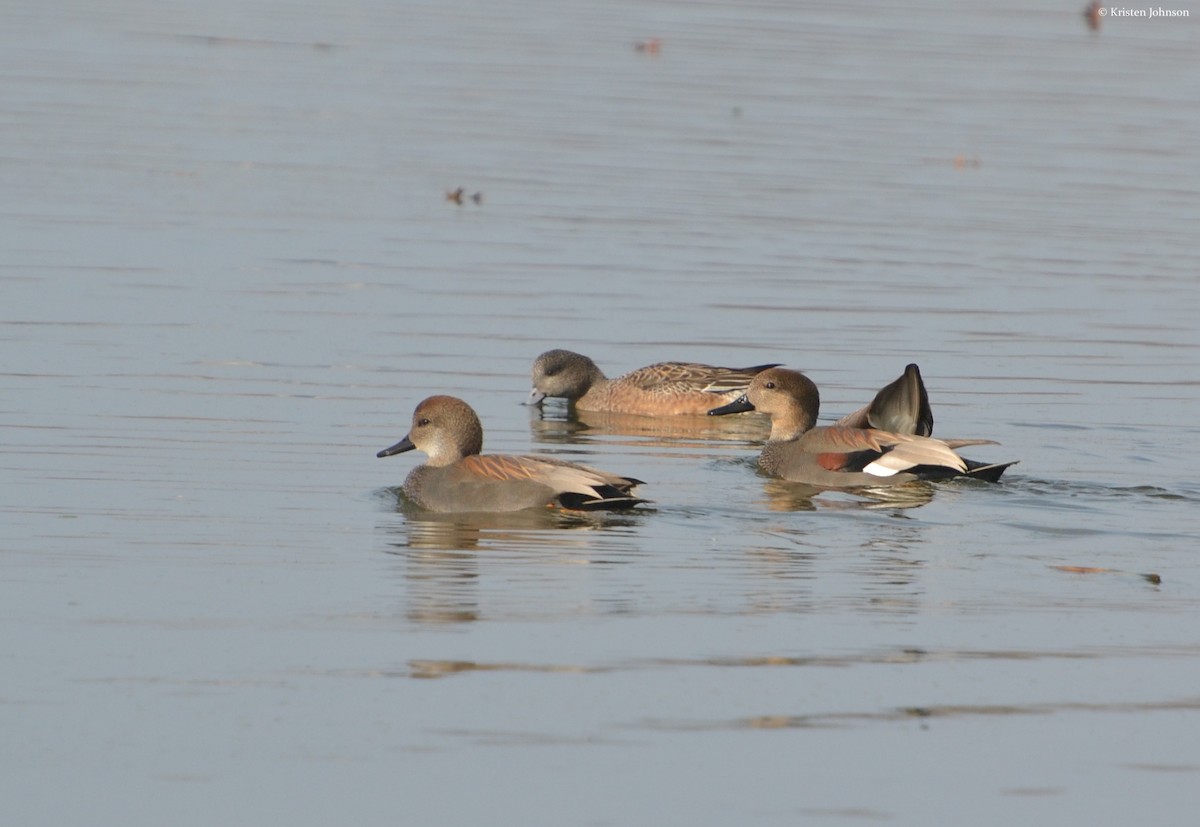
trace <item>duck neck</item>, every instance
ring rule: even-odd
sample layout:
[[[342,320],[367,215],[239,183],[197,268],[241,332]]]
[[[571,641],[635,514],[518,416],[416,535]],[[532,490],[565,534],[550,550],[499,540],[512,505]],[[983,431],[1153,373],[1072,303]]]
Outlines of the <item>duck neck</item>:
[[[610,391],[612,383],[595,364],[589,360],[589,368],[583,385],[584,391],[575,401],[580,401],[584,399],[595,400],[605,397]]]
[[[607,386],[611,382],[597,365],[589,360],[588,380],[589,388],[594,389]]]
[[[798,439],[805,433],[815,427],[820,404],[819,392],[814,384],[806,380],[801,392],[788,400],[783,409],[771,411],[772,421],[772,428],[769,441],[789,441]]]
[[[786,412],[782,415],[773,417],[769,441],[774,442],[790,441],[798,439],[805,433],[815,426],[815,416],[803,410],[794,409]]]

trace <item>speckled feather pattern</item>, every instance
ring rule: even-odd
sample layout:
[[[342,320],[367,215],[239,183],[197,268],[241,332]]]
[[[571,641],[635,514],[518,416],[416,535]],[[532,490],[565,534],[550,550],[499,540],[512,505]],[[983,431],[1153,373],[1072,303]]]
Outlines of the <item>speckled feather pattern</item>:
[[[685,415],[701,415],[738,397],[757,373],[773,365],[733,368],[686,362],[660,362],[636,370],[609,380],[590,358],[569,351],[554,350],[541,354],[533,365],[532,383],[535,394],[569,399],[578,410],[658,416]]]

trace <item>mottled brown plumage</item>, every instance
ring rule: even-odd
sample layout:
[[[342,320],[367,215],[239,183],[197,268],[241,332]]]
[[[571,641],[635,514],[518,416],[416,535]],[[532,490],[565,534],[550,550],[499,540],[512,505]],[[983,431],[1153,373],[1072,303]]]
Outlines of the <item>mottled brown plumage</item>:
[[[539,404],[546,397],[565,398],[579,410],[661,416],[693,414],[703,415],[714,407],[733,400],[743,393],[753,377],[763,370],[777,365],[761,365],[744,368],[729,368],[696,363],[664,362],[637,369],[615,379],[608,379],[590,358],[570,351],[558,349],[545,352],[535,360],[532,370],[532,388],[528,404]]]

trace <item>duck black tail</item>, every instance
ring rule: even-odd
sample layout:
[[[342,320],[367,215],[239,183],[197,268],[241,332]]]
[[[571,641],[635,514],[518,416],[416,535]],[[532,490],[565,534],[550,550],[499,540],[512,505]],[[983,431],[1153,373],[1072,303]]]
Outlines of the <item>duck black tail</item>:
[[[965,475],[993,483],[998,482],[1005,470],[1011,466],[1017,464],[1018,460],[1002,463],[985,463],[963,458],[967,465],[967,471]]]

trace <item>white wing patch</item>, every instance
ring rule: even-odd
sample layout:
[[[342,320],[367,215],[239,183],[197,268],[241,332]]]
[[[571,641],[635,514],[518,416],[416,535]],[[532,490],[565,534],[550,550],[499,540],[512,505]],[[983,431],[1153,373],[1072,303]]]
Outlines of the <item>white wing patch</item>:
[[[919,465],[932,465],[950,468],[962,472],[966,472],[966,465],[963,459],[955,453],[951,447],[942,441],[926,437],[908,436],[904,441],[900,441],[890,450],[863,468],[864,472],[881,477],[888,477]]]
[[[912,466],[908,464],[901,463],[898,467],[891,467],[886,460],[893,455],[889,453],[867,465],[862,469],[866,473],[881,477],[889,477]]]

